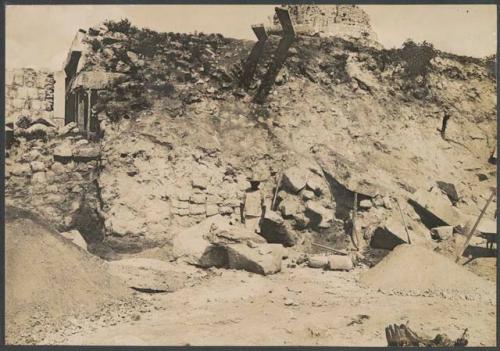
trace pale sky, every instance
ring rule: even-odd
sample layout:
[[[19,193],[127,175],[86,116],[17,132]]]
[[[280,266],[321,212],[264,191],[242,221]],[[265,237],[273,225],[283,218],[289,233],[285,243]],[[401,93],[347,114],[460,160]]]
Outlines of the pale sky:
[[[267,24],[269,16],[273,14],[275,5],[29,5],[11,5],[6,7],[6,68],[22,67],[45,68],[53,70],[60,70],[72,40],[79,28],[86,29],[107,19],[116,19],[127,18],[137,27],[147,27],[157,31],[220,33],[227,37],[246,39],[254,39],[250,26],[259,23]],[[432,43],[438,49],[468,56],[483,57],[496,52],[496,5],[360,5],[370,16],[372,26],[382,44],[387,48],[399,47],[408,37],[420,42],[426,40]]]

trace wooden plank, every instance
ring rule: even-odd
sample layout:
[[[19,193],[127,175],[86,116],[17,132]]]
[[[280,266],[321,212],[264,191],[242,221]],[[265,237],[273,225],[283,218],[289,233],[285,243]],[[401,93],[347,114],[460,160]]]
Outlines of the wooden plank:
[[[271,205],[271,210],[274,211],[275,211],[275,204],[278,192],[281,184],[283,174],[281,171],[276,185],[276,189],[274,195]]]
[[[313,242],[312,241],[312,245],[323,249],[331,251],[339,255],[347,255],[347,253],[343,251],[332,248],[328,246]]]
[[[463,254],[469,243],[478,226],[488,207],[496,193],[496,189],[493,189],[491,194],[476,221],[473,227],[467,236],[467,238],[462,248],[457,252],[457,256],[455,262],[458,262]]]
[[[404,215],[401,208],[398,200],[396,198],[396,203],[398,207],[403,223],[405,231],[407,235],[408,244],[411,244],[411,240],[410,235],[408,231]]]

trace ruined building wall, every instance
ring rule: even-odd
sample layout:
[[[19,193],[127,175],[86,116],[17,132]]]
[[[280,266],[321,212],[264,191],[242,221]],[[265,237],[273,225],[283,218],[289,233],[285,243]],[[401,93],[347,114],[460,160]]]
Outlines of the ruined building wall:
[[[371,28],[369,16],[362,9],[355,5],[326,5],[322,6],[316,5],[286,5],[285,8],[288,9],[292,20],[296,28],[297,32],[322,32],[327,35],[333,35],[346,38],[357,38],[377,41],[376,33]],[[276,15],[274,21],[274,25],[280,25]]]
[[[61,121],[60,116],[54,116],[54,93],[56,82],[53,72],[43,71],[39,71],[27,68],[7,70],[5,83],[6,91],[5,97],[6,107],[6,121],[15,121],[22,116],[27,116],[33,119],[44,118],[52,121],[57,125],[63,124],[63,118]]]

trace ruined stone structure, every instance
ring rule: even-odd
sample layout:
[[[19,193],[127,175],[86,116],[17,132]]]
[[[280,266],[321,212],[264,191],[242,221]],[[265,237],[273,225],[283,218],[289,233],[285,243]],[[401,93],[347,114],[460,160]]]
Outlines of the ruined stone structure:
[[[43,118],[51,121],[56,125],[62,125],[64,116],[59,113],[55,113],[56,108],[54,95],[57,83],[55,82],[58,75],[47,71],[39,71],[29,68],[21,68],[23,69],[6,70],[6,83],[5,81],[6,91],[5,97],[6,105],[6,121],[14,122],[21,117],[29,117],[33,119]]]
[[[348,39],[363,39],[368,41],[377,42],[377,36],[371,27],[369,17],[362,9],[355,5],[285,5],[284,8],[288,9],[291,18],[297,33],[303,33],[307,34],[320,33],[327,36],[337,36]],[[273,29],[280,24],[275,16],[273,20]]]
[[[86,64],[89,50],[91,50],[88,44],[85,40],[87,32],[80,29],[77,33],[73,41],[63,66],[65,74],[65,124],[75,122],[80,131],[88,133],[96,133],[98,128],[96,116],[92,109],[97,100],[97,94],[99,90],[105,89],[110,82],[120,74],[98,71],[85,71],[84,68]]]

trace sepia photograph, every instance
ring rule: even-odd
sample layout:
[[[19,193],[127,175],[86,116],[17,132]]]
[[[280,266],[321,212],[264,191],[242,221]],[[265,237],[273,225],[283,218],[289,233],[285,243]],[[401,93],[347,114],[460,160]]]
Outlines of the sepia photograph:
[[[4,116],[4,344],[13,345],[425,347],[497,347],[497,4],[493,1],[480,4],[394,4],[269,2],[265,4],[130,4],[29,4],[12,0],[3,4],[5,17]]]

